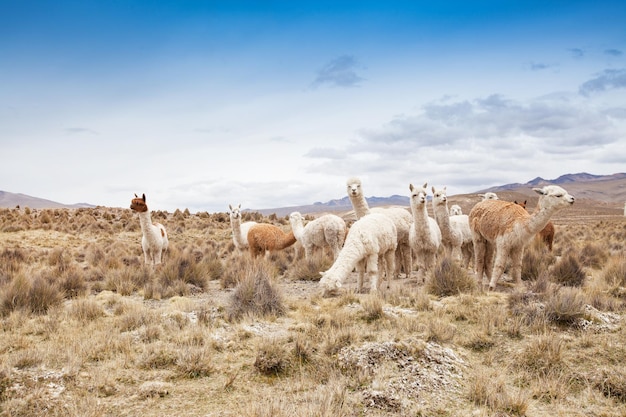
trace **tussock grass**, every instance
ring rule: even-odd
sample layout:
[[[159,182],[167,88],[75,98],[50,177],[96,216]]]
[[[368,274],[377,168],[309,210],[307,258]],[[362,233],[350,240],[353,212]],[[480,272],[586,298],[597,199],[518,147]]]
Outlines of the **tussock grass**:
[[[562,285],[577,287],[583,286],[586,276],[584,269],[575,254],[569,253],[559,260],[554,266],[551,273],[551,280]]]
[[[426,288],[429,293],[439,296],[444,296],[457,295],[461,293],[470,293],[476,290],[477,286],[475,278],[456,262],[448,257],[443,257],[437,264],[426,283]]]
[[[253,263],[250,269],[246,271],[246,275],[242,278],[235,288],[230,300],[228,308],[228,316],[229,320],[237,320],[247,314],[255,316],[279,316],[285,314],[285,308],[282,296],[275,282],[274,269],[263,260]]]

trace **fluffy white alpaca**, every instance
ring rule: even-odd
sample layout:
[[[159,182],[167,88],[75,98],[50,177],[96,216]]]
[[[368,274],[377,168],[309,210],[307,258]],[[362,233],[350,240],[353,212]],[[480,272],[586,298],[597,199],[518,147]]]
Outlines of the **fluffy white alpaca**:
[[[427,182],[421,188],[415,187],[411,184],[409,185],[410,195],[410,203],[412,215],[412,222],[410,230],[410,244],[415,254],[416,262],[418,266],[418,278],[424,281],[428,272],[431,271],[435,263],[437,253],[442,241],[442,237],[440,229],[437,223],[433,218],[428,216],[427,207]]]
[[[482,201],[487,200],[497,200],[499,199],[496,193],[491,192],[487,192],[483,194],[479,194],[479,197],[480,195]]]
[[[378,290],[379,273],[378,268],[380,259],[384,259],[383,264],[388,281],[394,272],[395,252],[397,245],[397,232],[394,222],[388,217],[379,213],[372,213],[357,220],[349,229],[344,245],[332,266],[325,272],[321,272],[320,285],[326,293],[340,288],[343,282],[356,266],[358,271],[357,288],[360,293],[363,288],[363,276],[366,269],[370,282],[370,293]]]
[[[142,247],[144,255],[144,259],[145,263],[154,266],[161,264],[163,255],[167,249],[169,244],[166,229],[161,223],[152,223],[150,213],[147,207],[145,193],[140,199],[135,193],[135,198],[131,200],[130,209],[139,215],[141,229],[143,234],[142,239]]]
[[[445,186],[443,189],[437,190],[433,185],[432,189],[433,195],[432,202],[433,212],[442,234],[442,243],[445,249],[447,255],[461,260],[464,267],[468,267],[473,257],[473,245],[472,234],[469,223],[469,219],[467,215],[462,215],[450,216],[447,203],[447,191]]]
[[[363,192],[361,180],[355,177],[352,177],[347,180],[347,193],[354,209],[357,220],[370,213],[380,213],[385,215],[392,219],[396,227],[397,233],[396,265],[395,276],[399,277],[400,272],[403,268],[407,278],[409,277],[412,270],[412,257],[409,239],[409,234],[411,227],[412,217],[409,211],[403,208],[376,208],[370,209]]]
[[[343,245],[346,235],[346,225],[344,220],[339,216],[332,214],[323,215],[309,222],[305,226],[303,217],[300,212],[292,212],[289,217],[291,226],[296,239],[303,246],[305,253],[305,259],[309,259],[316,247],[322,249],[327,245],[332,251],[333,255],[333,259],[336,259]]]
[[[462,208],[458,205],[455,204],[451,206],[449,210],[450,214],[450,216],[457,215],[462,215]]]
[[[242,217],[240,211],[241,204],[235,207],[229,204],[230,214],[230,220],[232,231],[232,236],[234,244],[239,250],[245,250],[249,248],[247,237],[248,232],[251,226],[252,226],[258,223],[254,221],[250,221],[241,223]]]
[[[493,290],[504,271],[507,261],[511,261],[511,274],[517,284],[521,283],[521,270],[524,247],[529,243],[538,232],[544,228],[554,213],[572,205],[576,199],[562,188],[553,184],[542,188],[532,188],[540,195],[536,210],[531,214],[517,204],[498,200],[485,200],[478,203],[471,210],[469,216],[470,225],[473,235],[475,255],[475,268],[477,276],[482,279],[484,271],[490,280],[489,288]]]

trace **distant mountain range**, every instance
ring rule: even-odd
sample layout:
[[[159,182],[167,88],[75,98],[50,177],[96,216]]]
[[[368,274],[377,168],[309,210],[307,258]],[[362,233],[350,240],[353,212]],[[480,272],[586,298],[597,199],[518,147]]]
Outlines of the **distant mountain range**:
[[[97,207],[88,203],[66,204],[60,203],[19,193],[15,193],[0,191],[0,207],[5,208],[14,208],[18,206],[23,208],[26,207],[33,209],[56,208],[84,208]]]
[[[478,194],[486,192],[504,193],[507,199],[514,198],[537,197],[532,188],[551,184],[562,185],[570,193],[578,199],[595,200],[622,208],[626,198],[626,173],[618,173],[611,175],[595,175],[587,173],[580,173],[576,174],[565,174],[553,180],[548,180],[538,177],[523,184],[519,183],[508,184],[477,191],[473,193],[453,196],[468,202],[476,200]],[[348,196],[342,198],[330,200],[326,202],[317,202],[307,205],[266,209],[248,209],[244,210],[259,212],[265,215],[275,214],[279,216],[285,216],[294,211],[310,214],[329,212],[339,212],[353,210]],[[87,208],[96,206],[87,203],[67,204],[60,203],[23,194],[0,191],[0,207],[11,208],[18,206],[40,209],[45,208]],[[387,206],[409,206],[409,196],[394,195],[387,197],[365,197],[370,207]]]

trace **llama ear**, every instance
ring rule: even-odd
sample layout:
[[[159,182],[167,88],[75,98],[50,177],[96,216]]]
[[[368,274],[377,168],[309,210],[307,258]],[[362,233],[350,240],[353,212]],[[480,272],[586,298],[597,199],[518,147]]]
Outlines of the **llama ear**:
[[[545,189],[539,188],[533,188],[532,190],[539,194],[544,195],[547,193],[543,190]]]
[[[435,188],[433,185],[431,188],[433,193],[433,195],[436,191],[435,192]]]
[[[409,185],[409,189],[412,193],[414,189],[414,188],[413,184],[410,183]]]
[[[137,194],[135,192],[134,196],[135,194],[135,198],[138,198]]]
[[[232,205],[230,203],[229,206],[230,211],[233,211]]]
[[[427,182],[424,183],[422,188],[427,189]]]
[[[527,204],[527,200],[524,200],[524,204],[523,202],[524,206]]]
[[[145,194],[146,193],[142,194],[142,199],[145,203],[146,201],[146,199]]]

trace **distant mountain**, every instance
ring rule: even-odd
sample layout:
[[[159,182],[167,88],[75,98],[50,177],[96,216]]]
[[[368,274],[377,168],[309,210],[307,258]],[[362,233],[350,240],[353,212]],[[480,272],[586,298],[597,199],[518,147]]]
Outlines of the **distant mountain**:
[[[33,209],[58,208],[92,208],[97,206],[86,203],[68,204],[60,203],[19,193],[15,193],[0,191],[0,208],[14,208],[19,205],[22,208],[27,207]]]
[[[475,193],[451,196],[466,209],[475,203],[478,194],[490,191],[500,193],[500,197],[507,200],[522,199],[526,197],[536,198],[537,194],[531,188],[552,184],[563,186],[570,193],[578,199],[585,199],[594,200],[617,207],[622,207],[626,199],[626,173],[618,173],[611,175],[595,175],[587,173],[578,173],[576,174],[565,174],[553,180],[546,180],[540,177],[535,178],[525,183],[513,183],[476,191]],[[352,211],[352,206],[347,196],[340,199],[331,200],[325,203],[319,202],[309,205],[246,211],[257,211],[265,215],[274,214],[280,217],[285,216],[294,211],[299,211],[304,214],[314,214],[326,212],[333,212]],[[408,196],[393,195],[389,197],[366,197],[370,207],[385,206],[410,206]]]

